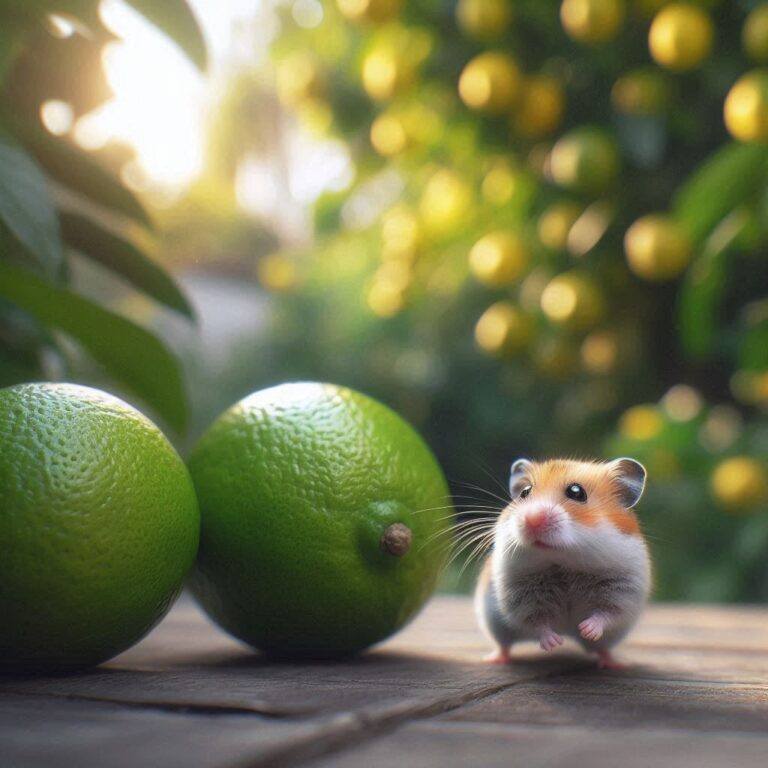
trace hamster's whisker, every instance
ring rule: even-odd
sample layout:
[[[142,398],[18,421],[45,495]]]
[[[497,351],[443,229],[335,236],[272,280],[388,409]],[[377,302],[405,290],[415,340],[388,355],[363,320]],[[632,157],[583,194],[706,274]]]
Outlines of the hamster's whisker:
[[[458,537],[454,545],[454,556],[460,554],[490,532],[485,531],[474,531],[466,534],[464,536]]]
[[[459,525],[475,523],[479,521],[488,521],[497,519],[497,514],[484,510],[476,510],[472,509],[461,513],[463,515],[471,513],[478,513],[467,519],[456,519],[460,516],[456,514],[450,514],[436,518],[434,522],[443,522],[447,520],[455,520],[455,523],[447,527],[450,531],[454,526]]]
[[[425,512],[434,511],[454,509],[458,512],[463,513],[477,509],[481,509],[491,511],[500,512],[499,508],[491,505],[475,504],[476,503],[470,504],[458,503],[460,504],[445,504],[447,505],[418,509],[413,511],[412,514],[420,514]]]
[[[504,549],[503,554],[505,557],[512,554],[520,547],[520,542],[516,539],[511,539]]]
[[[463,541],[460,547],[457,548],[447,563],[446,567],[452,563],[463,553],[484,537],[490,535],[486,532],[480,532],[480,533]]]
[[[453,499],[461,499],[466,500],[472,502],[476,502],[480,503],[487,504],[492,501],[494,506],[498,508],[503,508],[503,506],[499,507],[495,499],[490,499],[486,496],[483,496],[471,494],[462,494],[458,493],[454,495]]]
[[[503,494],[509,494],[509,489],[505,487],[501,481],[495,476],[492,473],[479,459],[475,458],[472,461],[493,483],[499,487]]]
[[[446,529],[450,532],[467,528],[477,528],[482,526],[486,526],[490,527],[491,523],[495,523],[496,517],[494,516],[487,515],[485,516],[478,516],[467,520],[459,521]]]
[[[486,521],[482,522],[472,521],[470,525],[468,520],[468,524],[447,533],[454,533],[453,540],[455,544],[457,544],[468,536],[489,532],[495,528],[493,521]]]
[[[469,489],[472,489],[491,497],[494,498],[500,502],[505,506],[509,503],[509,499],[500,496],[494,492],[477,485],[470,483],[461,482],[456,485],[462,486]]]
[[[459,572],[459,577],[461,577],[465,571],[473,561],[475,561],[485,552],[486,552],[493,542],[493,534],[490,534],[483,537],[475,547],[466,559]]]
[[[481,518],[475,518],[471,520],[461,521],[432,534],[425,540],[425,544],[438,537],[465,531],[470,530],[474,530],[482,526],[484,528],[492,528],[491,524],[496,518],[483,519]]]
[[[495,524],[494,520],[480,523],[476,521],[471,521],[471,526],[469,524],[458,530],[444,530],[433,534],[424,541],[419,549],[429,544],[436,539],[454,533],[448,541],[440,541],[440,545],[448,551],[471,537],[488,532],[492,532]]]

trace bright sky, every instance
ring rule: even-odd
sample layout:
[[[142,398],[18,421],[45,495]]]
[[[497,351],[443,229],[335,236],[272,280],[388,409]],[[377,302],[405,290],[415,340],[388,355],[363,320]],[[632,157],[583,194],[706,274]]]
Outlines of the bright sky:
[[[139,189],[148,187],[174,198],[193,180],[203,164],[204,131],[207,111],[214,107],[226,77],[242,65],[257,66],[263,62],[278,25],[272,9],[274,0],[190,0],[209,46],[210,71],[203,77],[172,42],[121,0],[102,0],[100,11],[105,24],[121,38],[104,51],[104,69],[115,98],[78,120],[71,129],[75,139],[83,148],[97,149],[113,138],[134,146],[137,159],[124,170],[125,181]],[[299,136],[288,140],[297,172],[291,174],[288,188],[297,201],[307,203],[329,186],[338,186],[338,175],[349,177],[348,159],[338,153],[340,147]],[[270,206],[279,210],[282,201],[271,200],[273,183],[262,162],[246,162],[237,186],[243,188],[242,204],[257,213],[269,213]],[[315,25],[322,19],[322,7],[318,0],[276,0],[293,4],[294,17]],[[43,120],[53,132],[68,132],[66,105],[49,102],[42,110]]]

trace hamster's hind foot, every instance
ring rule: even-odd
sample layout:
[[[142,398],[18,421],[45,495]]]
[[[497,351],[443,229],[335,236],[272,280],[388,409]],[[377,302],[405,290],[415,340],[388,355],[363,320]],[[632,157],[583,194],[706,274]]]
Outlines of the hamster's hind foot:
[[[512,659],[511,660],[510,649],[507,647],[499,647],[499,648],[485,656],[483,659],[486,663],[498,665],[505,665],[511,663]]]
[[[620,670],[626,668],[626,665],[616,659],[609,650],[605,649],[597,651],[598,657],[597,664],[599,669],[612,670]]]

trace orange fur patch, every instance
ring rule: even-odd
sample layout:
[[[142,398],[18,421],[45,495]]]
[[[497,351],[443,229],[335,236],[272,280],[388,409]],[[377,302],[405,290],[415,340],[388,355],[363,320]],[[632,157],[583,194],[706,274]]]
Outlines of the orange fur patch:
[[[557,498],[574,521],[582,525],[592,527],[603,521],[607,521],[622,533],[630,535],[640,535],[640,527],[636,516],[633,511],[622,506],[618,499],[618,490],[611,470],[606,464],[565,460],[552,460],[540,463],[533,463],[530,480],[534,488],[534,494],[537,489]],[[588,499],[586,503],[581,503],[568,499],[565,495],[565,490],[571,483],[578,483],[585,489]]]

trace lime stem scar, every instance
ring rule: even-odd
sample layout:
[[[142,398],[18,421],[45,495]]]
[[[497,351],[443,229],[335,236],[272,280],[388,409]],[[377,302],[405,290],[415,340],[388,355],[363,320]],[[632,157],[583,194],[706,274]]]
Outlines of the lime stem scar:
[[[382,550],[394,556],[400,557],[408,552],[411,546],[413,536],[411,530],[405,525],[401,523],[394,523],[386,528],[380,540],[380,545]]]

